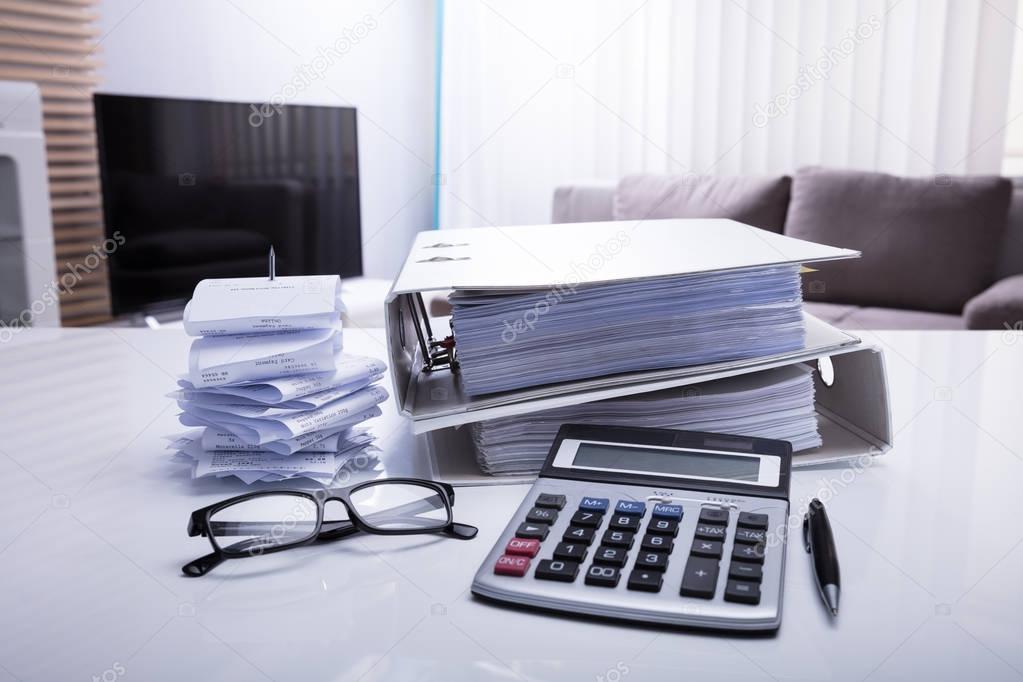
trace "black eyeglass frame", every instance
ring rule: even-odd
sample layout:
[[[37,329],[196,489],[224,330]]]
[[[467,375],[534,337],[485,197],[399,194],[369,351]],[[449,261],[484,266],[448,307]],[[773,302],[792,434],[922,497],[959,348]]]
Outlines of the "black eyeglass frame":
[[[204,536],[210,540],[213,552],[182,565],[182,572],[188,577],[201,577],[227,559],[259,556],[313,544],[333,541],[361,532],[380,535],[406,535],[443,533],[457,539],[468,540],[474,538],[478,532],[477,527],[453,521],[454,487],[447,483],[411,478],[389,478],[364,482],[343,488],[323,489],[313,491],[292,489],[257,491],[233,497],[193,511],[190,516],[187,531],[190,537]],[[299,540],[251,550],[243,549],[234,551],[220,547],[216,541],[211,518],[219,511],[252,498],[289,495],[312,501],[316,506],[316,526],[309,536]],[[362,518],[351,501],[351,495],[367,488],[392,484],[409,484],[429,488],[437,492],[444,503],[447,513],[447,520],[445,524],[429,528],[394,529],[377,528]],[[324,522],[325,505],[331,501],[340,502],[345,508],[349,519]]]

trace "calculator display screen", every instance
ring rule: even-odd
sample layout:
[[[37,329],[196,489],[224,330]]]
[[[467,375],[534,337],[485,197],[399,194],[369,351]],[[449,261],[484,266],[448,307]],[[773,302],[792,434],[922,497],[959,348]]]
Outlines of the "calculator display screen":
[[[581,442],[576,451],[572,464],[581,467],[692,477],[757,482],[760,475],[760,458],[753,456],[733,455],[722,453],[685,451],[657,448],[646,448],[630,446],[620,446],[602,443]]]

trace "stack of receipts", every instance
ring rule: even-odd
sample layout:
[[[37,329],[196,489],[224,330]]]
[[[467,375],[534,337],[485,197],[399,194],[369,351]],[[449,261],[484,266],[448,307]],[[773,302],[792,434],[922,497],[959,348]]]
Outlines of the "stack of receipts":
[[[814,386],[810,370],[801,364],[782,367],[698,384],[472,423],[472,435],[481,471],[495,475],[537,474],[546,457],[560,426],[565,423],[650,427],[726,433],[791,441],[794,452],[821,446],[814,405]]]
[[[196,429],[175,439],[170,447],[193,465],[193,478],[235,476],[247,483],[302,477],[328,483],[351,458],[371,452],[373,436],[358,424],[382,414],[378,405],[387,399],[387,392],[377,384],[386,369],[381,360],[345,354],[342,349],[340,278],[332,276],[205,280],[198,285],[185,313],[185,330],[195,338],[189,350],[188,371],[170,397],[178,402],[180,423]]]
[[[805,339],[799,265],[776,265],[748,269],[688,274],[569,287],[564,286],[538,292],[497,292],[482,290],[458,290],[449,296],[462,384],[467,395],[474,396],[534,386],[635,371],[691,366],[775,355],[802,349]]]

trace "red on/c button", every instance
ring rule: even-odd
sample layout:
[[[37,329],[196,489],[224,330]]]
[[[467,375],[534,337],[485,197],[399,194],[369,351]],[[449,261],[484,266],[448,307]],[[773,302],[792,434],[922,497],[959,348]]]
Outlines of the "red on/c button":
[[[494,573],[500,575],[504,575],[517,577],[521,577],[525,575],[531,563],[530,559],[524,556],[511,556],[506,554],[499,557],[495,564]]]
[[[512,538],[508,543],[505,550],[505,555],[517,555],[530,557],[534,557],[538,554],[541,544],[538,540],[534,539]]]

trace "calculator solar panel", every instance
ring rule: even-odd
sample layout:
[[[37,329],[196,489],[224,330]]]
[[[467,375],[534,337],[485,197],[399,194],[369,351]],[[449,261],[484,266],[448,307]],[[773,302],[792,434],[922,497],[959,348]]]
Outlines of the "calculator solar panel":
[[[480,597],[544,609],[660,624],[739,630],[774,630],[780,625],[791,451],[788,442],[674,430],[566,425],[561,429],[539,477],[477,573],[471,590]]]

